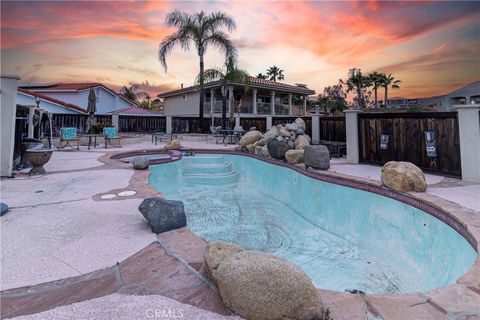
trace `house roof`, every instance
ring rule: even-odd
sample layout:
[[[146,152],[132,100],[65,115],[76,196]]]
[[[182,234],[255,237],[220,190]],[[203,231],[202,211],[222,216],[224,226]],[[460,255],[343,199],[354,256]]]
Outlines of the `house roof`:
[[[63,101],[41,94],[22,88],[18,88],[17,90],[22,93],[48,101],[67,108],[70,109],[84,113],[88,112],[83,108],[73,104],[67,103]]]
[[[314,90],[287,84],[270,80],[260,79],[254,77],[250,77],[250,86],[254,88],[260,88],[274,90],[284,91],[301,94],[310,95],[315,94]],[[182,94],[199,90],[199,85],[192,86],[159,94],[158,97],[163,98],[174,96]],[[223,83],[220,81],[213,81],[205,84],[205,88],[211,88],[216,87],[221,85]],[[228,82],[231,84],[241,85],[243,84]]]
[[[129,107],[114,111],[110,112],[111,113],[123,114],[134,115],[163,115],[159,112],[156,112],[151,110],[139,107],[137,107],[131,106],[133,107]]]
[[[19,87],[27,89],[32,91],[39,92],[75,92],[97,87],[101,87],[113,94],[118,96],[130,103],[137,106],[136,102],[129,99],[122,94],[117,93],[112,89],[101,83],[93,82],[80,82],[78,83],[58,83],[36,84],[32,84],[20,85]]]

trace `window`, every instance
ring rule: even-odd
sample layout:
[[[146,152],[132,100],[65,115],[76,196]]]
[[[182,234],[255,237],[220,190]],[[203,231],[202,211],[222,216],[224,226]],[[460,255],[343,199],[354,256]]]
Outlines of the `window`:
[[[183,94],[182,96],[182,100],[186,100],[186,94]]]
[[[206,91],[205,93],[205,97],[204,101],[208,103],[211,101],[211,95],[210,91]]]

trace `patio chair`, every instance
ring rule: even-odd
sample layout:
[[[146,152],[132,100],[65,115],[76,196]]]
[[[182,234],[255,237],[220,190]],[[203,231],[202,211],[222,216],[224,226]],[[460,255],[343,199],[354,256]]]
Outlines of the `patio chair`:
[[[223,135],[220,134],[219,131],[223,127],[219,126],[215,127],[216,126],[210,126],[211,136],[210,134],[212,144],[214,139],[216,144],[217,142],[218,144],[219,139],[223,139]]]
[[[79,150],[80,141],[80,137],[78,137],[77,132],[77,128],[73,127],[62,127],[60,130],[60,149],[63,149],[68,146],[73,149],[75,148],[69,143],[76,141],[77,143],[77,148],[75,149]],[[62,146],[62,142],[65,142],[65,145]]]
[[[108,143],[112,144],[112,141],[118,141],[118,144],[120,148],[121,146],[121,141],[122,137],[118,136],[117,133],[116,128],[114,127],[105,127],[104,129],[103,127],[103,132],[105,143],[105,149],[107,149],[107,147]]]

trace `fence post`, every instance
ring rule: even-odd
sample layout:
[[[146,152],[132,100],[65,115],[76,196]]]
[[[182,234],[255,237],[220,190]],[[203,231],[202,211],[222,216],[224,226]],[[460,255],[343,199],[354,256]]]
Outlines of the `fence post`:
[[[266,129],[269,130],[272,126],[272,118],[271,116],[267,116],[266,119]]]
[[[347,156],[347,162],[352,163],[359,163],[359,147],[358,124],[358,113],[363,112],[360,110],[345,110],[346,118],[345,116],[346,126],[346,134]]]
[[[312,116],[312,144],[316,144],[319,143],[320,139],[320,116],[315,114],[313,115]]]
[[[167,134],[171,134],[172,132],[172,117],[171,115],[167,115],[166,118],[166,132]]]
[[[480,155],[480,105],[464,104],[466,105],[455,105],[454,108],[456,108],[458,112],[458,122],[459,128],[460,148],[461,162],[462,180],[480,183],[480,167],[479,163]]]
[[[114,113],[113,115],[112,113],[112,126],[115,127],[117,132],[120,132],[119,121],[119,115]]]

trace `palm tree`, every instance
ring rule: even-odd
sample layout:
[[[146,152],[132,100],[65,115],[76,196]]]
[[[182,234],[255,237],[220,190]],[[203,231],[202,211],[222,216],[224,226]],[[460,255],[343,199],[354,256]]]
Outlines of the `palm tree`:
[[[374,71],[368,75],[369,80],[374,89],[374,95],[375,109],[378,108],[378,88],[381,84],[383,79],[385,76],[385,74],[377,73],[379,72]]]
[[[384,104],[385,108],[387,107],[388,95],[388,87],[390,87],[394,89],[400,88],[399,83],[402,81],[398,80],[397,80],[390,74],[386,75],[384,75],[381,80],[381,86],[384,87]]]
[[[267,69],[267,73],[266,71],[267,76],[271,76],[269,80],[273,80],[275,83],[277,79],[280,80],[284,80],[284,73],[283,75],[284,70],[281,69],[275,65]]]
[[[347,93],[354,91],[356,92],[356,102],[360,108],[366,108],[366,101],[364,93],[365,88],[369,86],[369,81],[368,77],[363,76],[361,69],[353,68],[349,70],[348,78],[346,81],[340,80],[340,83],[347,85]]]
[[[124,86],[120,88],[120,93],[125,97],[134,102],[136,102],[137,101],[139,96],[138,97],[139,91],[138,93],[139,87],[137,84],[134,84],[129,86],[125,85]]]
[[[268,77],[269,76],[262,74],[264,73],[259,73],[255,76],[257,77],[255,78],[262,79],[266,80]]]
[[[236,27],[234,20],[230,15],[222,12],[217,12],[206,14],[203,10],[191,15],[185,12],[175,10],[167,15],[165,23],[167,27],[176,27],[177,31],[165,37],[160,44],[159,55],[159,60],[167,72],[167,68],[166,57],[176,46],[180,46],[184,51],[189,51],[191,45],[194,45],[199,57],[200,79],[199,77],[200,92],[199,115],[200,123],[202,123],[204,107],[204,56],[209,45],[218,47],[221,52],[225,54],[226,60],[230,57],[236,59],[237,52],[232,41],[229,39],[228,34],[220,29],[225,28],[231,33]]]
[[[302,88],[304,88],[308,89],[308,85],[303,83],[295,83],[295,86]]]
[[[202,78],[207,82],[216,81],[221,81],[222,85],[222,127],[225,128],[226,126],[226,118],[227,100],[228,88],[227,90],[228,83],[234,83],[243,84],[245,88],[245,91],[248,91],[250,84],[250,77],[248,72],[238,67],[232,57],[229,57],[226,62],[224,70],[216,68],[211,68],[204,71],[203,76],[199,74],[197,77],[196,82],[199,83]],[[232,99],[229,96],[228,99]]]

